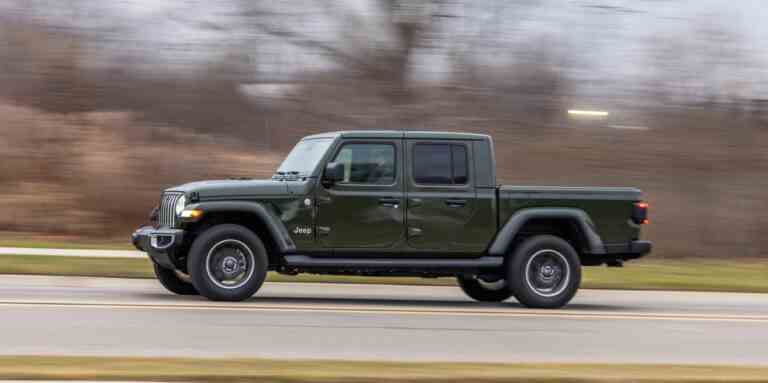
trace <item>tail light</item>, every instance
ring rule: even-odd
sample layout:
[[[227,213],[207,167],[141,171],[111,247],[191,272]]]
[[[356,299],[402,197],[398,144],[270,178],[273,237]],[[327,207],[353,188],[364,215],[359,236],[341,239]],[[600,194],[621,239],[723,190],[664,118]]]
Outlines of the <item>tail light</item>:
[[[648,218],[648,209],[649,205],[647,202],[639,201],[640,202],[635,202],[633,206],[632,217],[633,222],[640,224],[647,224],[650,222]]]

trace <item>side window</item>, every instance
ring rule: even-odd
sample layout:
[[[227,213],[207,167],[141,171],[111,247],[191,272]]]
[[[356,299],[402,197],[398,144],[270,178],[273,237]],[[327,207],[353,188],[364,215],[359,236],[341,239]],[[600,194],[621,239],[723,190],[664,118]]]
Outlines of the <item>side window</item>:
[[[442,144],[417,144],[414,146],[413,165],[413,171],[414,181],[419,184],[452,184],[451,156],[450,145]]]
[[[468,183],[468,166],[467,151],[466,146],[462,145],[451,145],[452,149],[453,177],[453,184],[462,185]]]
[[[343,163],[345,172],[343,181],[339,182],[341,184],[361,184],[390,185],[395,182],[395,149],[393,145],[387,144],[373,144],[362,143],[358,144],[345,144],[337,154],[333,162]]]
[[[417,184],[430,185],[465,185],[468,181],[468,167],[467,150],[464,145],[456,144],[414,144],[413,162],[413,174],[414,180]]]

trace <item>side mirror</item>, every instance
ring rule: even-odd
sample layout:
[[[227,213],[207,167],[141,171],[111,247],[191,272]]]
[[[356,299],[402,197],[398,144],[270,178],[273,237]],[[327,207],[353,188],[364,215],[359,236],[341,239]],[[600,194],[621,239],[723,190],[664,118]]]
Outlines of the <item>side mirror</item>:
[[[327,187],[329,187],[338,182],[343,181],[344,177],[345,169],[343,163],[335,162],[331,162],[326,165],[322,180],[322,184]]]

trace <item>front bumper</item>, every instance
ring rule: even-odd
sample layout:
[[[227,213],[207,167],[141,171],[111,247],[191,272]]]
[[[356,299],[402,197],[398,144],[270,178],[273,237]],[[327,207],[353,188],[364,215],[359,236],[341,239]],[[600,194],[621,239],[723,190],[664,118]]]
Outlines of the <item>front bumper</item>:
[[[139,228],[133,233],[131,238],[134,246],[139,250],[146,252],[153,261],[163,267],[171,269],[178,269],[178,267],[174,262],[177,252],[183,244],[184,234],[184,230],[161,228],[156,228],[149,226],[144,226]]]

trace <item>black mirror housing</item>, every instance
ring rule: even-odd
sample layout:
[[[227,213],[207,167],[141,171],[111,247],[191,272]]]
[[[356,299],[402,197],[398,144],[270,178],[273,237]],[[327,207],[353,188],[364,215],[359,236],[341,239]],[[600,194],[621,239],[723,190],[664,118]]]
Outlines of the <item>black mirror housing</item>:
[[[325,186],[330,186],[338,182],[343,181],[345,171],[344,164],[337,162],[331,162],[326,165],[322,180]]]

